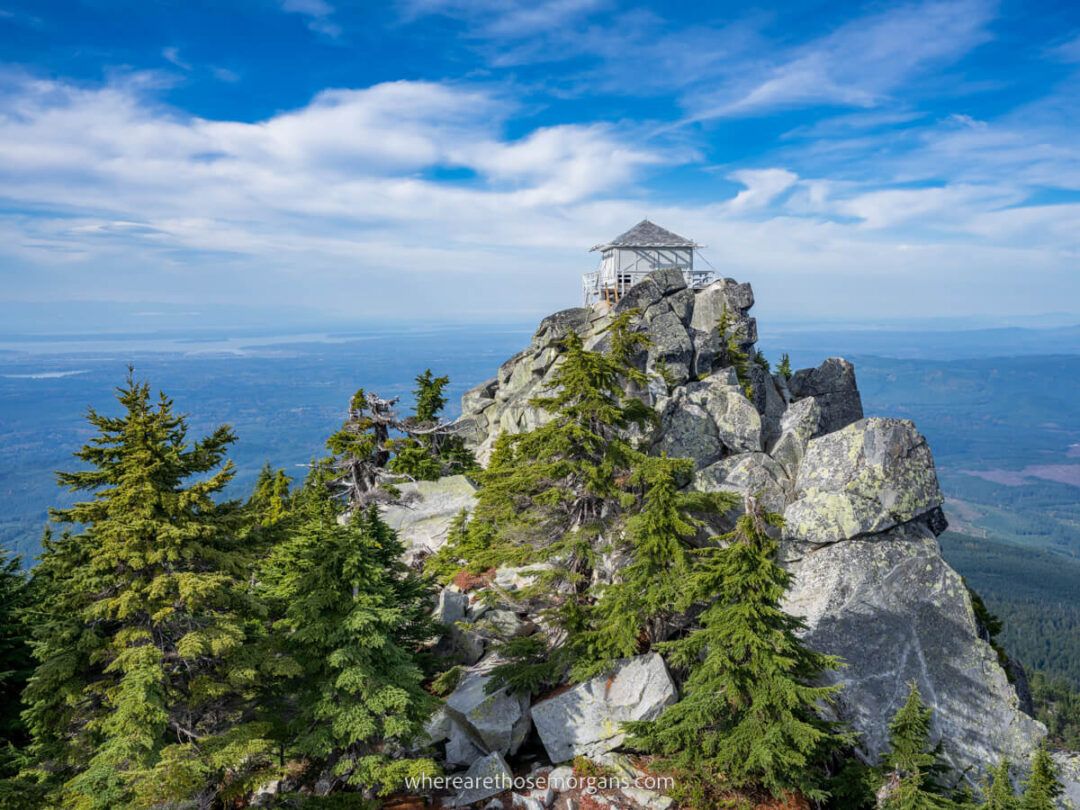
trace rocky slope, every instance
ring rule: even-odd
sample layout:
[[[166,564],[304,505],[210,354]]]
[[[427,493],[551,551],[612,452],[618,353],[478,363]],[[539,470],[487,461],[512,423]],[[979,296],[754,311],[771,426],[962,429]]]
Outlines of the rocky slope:
[[[636,361],[648,374],[648,385],[633,391],[660,414],[655,428],[635,438],[640,446],[695,460],[692,488],[755,493],[785,518],[782,557],[795,576],[786,609],[806,618],[811,647],[842,657],[847,666],[830,676],[843,683],[838,710],[860,734],[860,749],[873,762],[887,740],[887,722],[906,696],[908,682],[914,680],[934,712],[934,731],[955,770],[973,780],[1002,756],[1023,764],[1046,731],[1022,710],[1017,694],[979,626],[963,581],[943,560],[935,537],[946,527],[932,455],[925,440],[909,420],[864,418],[853,365],[836,357],[784,379],[752,364],[752,396],[748,398],[731,368],[725,368],[717,323],[725,309],[738,330],[743,350],[752,353],[757,336],[751,287],[726,279],[697,291],[688,290],[678,272],[660,272],[633,288],[614,310],[634,309],[653,343]],[[552,766],[582,754],[617,759],[621,720],[654,716],[676,698],[675,687],[658,655],[630,659],[607,683],[585,683],[530,706],[525,698],[483,691],[490,641],[534,631],[527,608],[508,600],[498,607],[451,586],[439,601],[440,618],[456,627],[446,649],[470,667],[431,730],[452,767],[500,768],[535,731]],[[500,432],[528,430],[546,418],[528,402],[549,390],[560,338],[575,329],[589,347],[603,347],[612,313],[599,308],[566,310],[544,319],[527,349],[506,361],[492,378],[463,396],[463,418],[471,425],[477,454],[485,460]],[[388,517],[419,555],[440,545],[451,516],[472,503],[469,483],[459,477],[422,486],[421,506],[392,510]],[[528,571],[501,570],[488,588],[510,594],[528,580]]]

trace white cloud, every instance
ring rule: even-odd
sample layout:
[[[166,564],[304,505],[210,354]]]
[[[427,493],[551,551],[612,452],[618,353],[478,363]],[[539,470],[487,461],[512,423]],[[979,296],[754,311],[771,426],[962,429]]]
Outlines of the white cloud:
[[[185,71],[190,71],[192,67],[191,64],[182,59],[178,48],[174,46],[170,46],[162,49],[162,57],[167,61]]]
[[[1049,128],[1024,153],[1017,122],[989,122],[985,128],[939,121],[910,160],[883,161],[880,176],[855,178],[799,169],[782,160],[767,168],[725,167],[724,174],[745,187],[734,196],[726,185],[710,199],[672,202],[673,195],[648,192],[652,173],[688,169],[694,153],[649,142],[632,126],[601,124],[528,127],[504,92],[489,87],[406,81],[321,92],[305,106],[254,122],[204,119],[181,114],[157,102],[155,78],[131,75],[96,88],[10,75],[0,88],[0,218],[0,272],[8,299],[51,288],[55,296],[94,294],[127,300],[244,302],[257,290],[260,301],[387,316],[528,311],[532,314],[576,303],[579,275],[593,264],[587,248],[646,216],[711,246],[708,258],[725,274],[754,281],[763,302],[795,300],[831,315],[871,276],[880,282],[876,298],[861,303],[869,311],[956,304],[949,298],[927,303],[924,286],[995,278],[1003,290],[1016,269],[1047,280],[1045,300],[1060,298],[1078,285],[1063,269],[1076,263],[1076,206],[1023,207],[1030,190],[1024,183],[1060,167],[1076,153]],[[887,174],[923,176],[955,166],[955,177],[918,185]],[[995,162],[1016,172],[981,178]]]
[[[331,20],[335,10],[333,6],[325,0],[281,0],[281,5],[283,12],[299,14],[308,18],[307,23],[309,29],[331,38],[336,38],[342,34],[342,27]]]
[[[929,0],[924,2],[892,7],[880,13],[850,21],[828,34],[795,48],[773,50],[776,55],[764,63],[746,65],[741,76],[735,75],[718,91],[701,90],[692,99],[691,120],[750,115],[781,108],[826,104],[866,108],[877,106],[906,81],[938,65],[950,63],[990,38],[986,28],[992,16],[992,6],[985,0]]]
[[[731,173],[729,177],[745,186],[730,203],[730,207],[734,210],[760,209],[765,207],[780,195],[792,187],[798,179],[798,175],[785,169],[772,168],[759,170],[741,170]]]
[[[398,4],[404,17],[409,20],[426,15],[437,14],[462,19],[468,23],[475,35],[488,38],[521,38],[550,32],[568,24],[580,21],[589,15],[610,5],[608,0],[404,0]]]

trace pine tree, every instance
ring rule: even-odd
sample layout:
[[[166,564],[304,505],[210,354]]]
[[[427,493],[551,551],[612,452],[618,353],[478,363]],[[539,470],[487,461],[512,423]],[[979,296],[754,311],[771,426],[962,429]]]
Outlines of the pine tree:
[[[916,684],[911,682],[907,699],[890,722],[890,750],[883,760],[886,781],[879,792],[879,806],[884,810],[948,810],[956,806],[946,798],[934,778],[939,768],[937,752],[930,745],[932,710],[925,706]]]
[[[134,807],[214,796],[226,781],[236,790],[260,767],[265,746],[257,728],[244,723],[256,665],[246,639],[255,607],[246,592],[245,577],[250,561],[237,539],[237,508],[213,500],[232,478],[232,466],[224,461],[233,434],[225,427],[189,444],[186,423],[163,394],[153,403],[148,386],[130,377],[117,396],[124,413],[114,418],[91,410],[87,418],[99,434],[75,455],[88,469],[57,476],[70,490],[92,493],[91,499],[54,513],[55,519],[75,527],[56,540],[49,538],[34,580],[40,592],[34,645],[38,666],[27,688],[27,717],[43,772],[70,776],[61,789],[61,803],[82,808]]]
[[[429,615],[430,585],[408,570],[401,560],[404,548],[372,504],[340,523],[340,510],[326,498],[322,471],[315,470],[300,496],[288,538],[274,550],[261,576],[269,603],[275,606],[274,634],[298,669],[287,683],[294,702],[287,749],[332,766],[338,778],[375,796],[397,788],[404,777],[434,768],[430,760],[402,757],[403,745],[417,736],[434,707],[434,699],[423,690],[417,647],[436,634]]]
[[[1056,767],[1044,744],[1037,749],[1032,760],[1031,771],[1024,785],[1024,790],[1019,805],[1020,810],[1054,810],[1057,806],[1056,799],[1063,793],[1063,788],[1058,778]]]
[[[837,687],[812,685],[823,671],[839,666],[838,659],[808,650],[797,636],[802,621],[783,612],[779,604],[790,582],[790,574],[774,561],[777,545],[767,530],[782,523],[780,516],[764,513],[751,497],[734,531],[722,538],[724,546],[705,549],[692,586],[699,601],[708,605],[687,637],[659,645],[674,665],[689,670],[680,701],[666,709],[656,721],[627,724],[635,747],[659,754],[663,763],[697,784],[713,783],[730,788],[758,785],[776,796],[795,789],[814,799],[824,797],[816,770],[825,755],[842,740],[833,726],[818,715],[818,706],[832,697]]]
[[[694,553],[690,542],[702,524],[693,514],[724,513],[736,505],[735,497],[727,493],[683,492],[679,485],[693,473],[693,460],[662,457],[643,457],[636,464],[628,480],[631,487],[640,487],[644,492],[640,510],[632,513],[626,522],[623,541],[617,544],[619,552],[626,553],[629,561],[620,570],[618,580],[602,590],[595,605],[589,612],[590,629],[578,639],[574,679],[584,679],[604,670],[616,659],[634,655],[666,637],[672,629],[671,622],[675,616],[691,607],[693,593],[688,586],[694,569]]]
[[[1018,810],[1018,804],[1009,772],[1010,766],[1008,759],[1002,759],[991,774],[991,780],[985,791],[985,800],[979,810]]]
[[[26,575],[22,572],[20,558],[9,555],[6,549],[0,549],[0,807],[16,809],[41,807],[43,797],[33,781],[21,778],[19,774],[27,765],[27,728],[20,715],[22,691],[32,671],[33,661],[28,641],[31,618],[32,596]]]

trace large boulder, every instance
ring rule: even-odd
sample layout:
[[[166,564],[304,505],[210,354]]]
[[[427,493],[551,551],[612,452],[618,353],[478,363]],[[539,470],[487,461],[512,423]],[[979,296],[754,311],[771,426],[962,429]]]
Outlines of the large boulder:
[[[611,675],[603,675],[535,704],[532,709],[534,723],[550,759],[554,763],[567,761],[577,756],[596,756],[617,748],[625,738],[621,725],[627,721],[655,719],[664,707],[676,701],[676,689],[662,658],[657,653],[650,653],[620,662]]]
[[[658,404],[660,415],[659,439],[654,449],[674,457],[693,458],[698,468],[708,466],[727,454],[757,451],[761,449],[761,417],[738,383],[733,370],[729,368],[701,381],[689,383],[676,389],[671,396]]]
[[[805,640],[812,649],[841,657],[845,665],[828,673],[828,679],[844,685],[837,698],[840,715],[859,732],[859,748],[874,763],[887,746],[889,720],[908,695],[908,682],[915,681],[933,714],[933,739],[941,742],[946,760],[959,772],[980,773],[1003,757],[1024,764],[1046,730],[1021,711],[1016,693],[989,644],[980,637],[969,594],[960,576],[944,562],[932,530],[917,521],[865,539],[850,540],[810,550],[802,545],[785,545],[784,556],[795,577],[784,603],[785,610],[806,620]]]
[[[747,314],[754,304],[753,290],[748,283],[738,283],[732,279],[721,279],[698,291],[690,324],[693,328],[702,331],[714,331],[726,309],[733,329],[737,330],[740,343],[745,349],[757,341],[757,327],[755,319]]]
[[[863,418],[863,408],[856,382],[854,366],[843,358],[830,358],[814,369],[801,369],[794,374],[787,384],[791,395],[796,399],[812,396],[817,400],[821,412],[819,425],[815,435],[820,435],[834,431]]]
[[[817,433],[820,422],[820,409],[814,397],[807,397],[790,405],[781,416],[779,426],[779,435],[769,450],[770,455],[782,466],[790,478],[795,479],[811,438]]]
[[[811,543],[824,544],[882,531],[939,510],[943,501],[930,450],[924,438],[909,420],[871,418],[861,420],[841,430],[810,440],[795,482],[796,501],[784,511],[786,537]]]
[[[503,755],[514,754],[525,740],[530,728],[529,698],[527,694],[513,693],[504,688],[488,693],[487,688],[491,680],[490,669],[493,662],[487,660],[466,672],[446,701],[445,710],[450,719],[466,733],[474,745],[484,753],[498,752]]]
[[[492,753],[475,761],[467,771],[462,781],[466,785],[451,802],[452,807],[467,807],[511,789],[513,785],[513,774],[503,756],[498,753]]]
[[[750,452],[728,457],[697,472],[694,477],[693,489],[704,492],[717,492],[724,491],[739,494],[756,496],[768,511],[782,513],[786,505],[789,482],[783,468],[769,456],[761,452]]]
[[[406,559],[411,562],[417,558],[437,551],[446,541],[450,525],[462,510],[470,511],[476,506],[475,487],[464,475],[455,475],[441,478],[435,481],[418,481],[399,485],[402,503],[386,507],[382,512],[382,517],[391,528],[395,529],[406,550]]]
[[[693,345],[685,327],[675,313],[669,307],[667,311],[660,313],[650,322],[650,336],[652,341],[648,351],[648,362],[650,370],[662,370],[661,374],[669,385],[682,385],[689,379],[694,353]]]

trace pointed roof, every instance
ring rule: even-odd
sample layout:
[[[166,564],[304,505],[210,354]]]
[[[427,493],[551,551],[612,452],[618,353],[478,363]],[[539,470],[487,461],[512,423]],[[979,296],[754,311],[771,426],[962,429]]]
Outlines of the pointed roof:
[[[637,247],[698,248],[703,247],[693,241],[672,232],[645,219],[632,228],[608,242],[596,245],[589,251],[594,251],[614,247]]]

